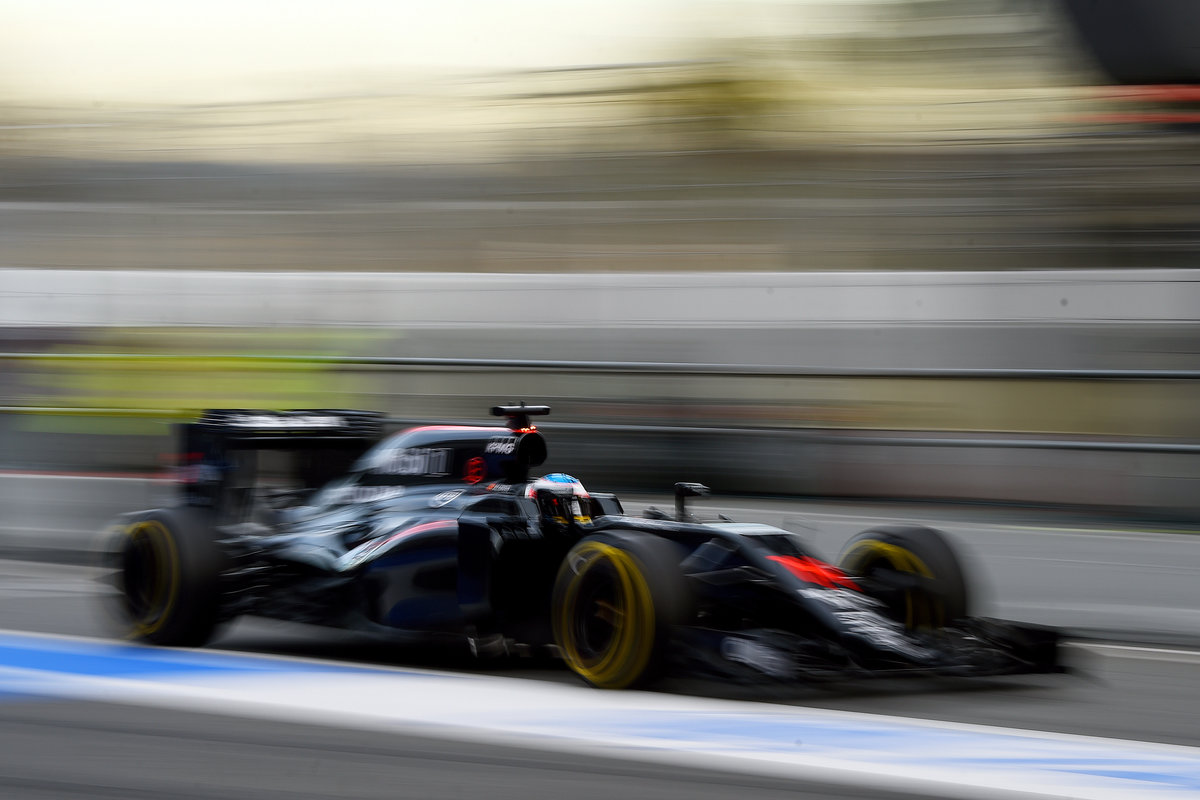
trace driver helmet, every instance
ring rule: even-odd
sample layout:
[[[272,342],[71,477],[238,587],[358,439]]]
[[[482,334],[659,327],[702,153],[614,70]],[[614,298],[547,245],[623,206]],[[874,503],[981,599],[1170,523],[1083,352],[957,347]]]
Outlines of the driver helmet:
[[[526,496],[536,500],[542,513],[556,522],[564,525],[572,521],[582,524],[588,524],[592,522],[590,496],[580,481],[576,478],[564,473],[552,473],[531,481],[527,489]]]

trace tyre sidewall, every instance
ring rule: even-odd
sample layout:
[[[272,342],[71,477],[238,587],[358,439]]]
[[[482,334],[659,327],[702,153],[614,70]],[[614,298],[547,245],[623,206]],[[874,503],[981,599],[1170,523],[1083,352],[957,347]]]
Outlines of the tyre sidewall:
[[[555,584],[551,607],[552,622],[556,643],[569,667],[589,683],[600,688],[619,689],[647,685],[662,676],[668,661],[675,630],[687,617],[690,599],[679,565],[684,556],[683,547],[657,537],[618,531],[607,531],[586,537],[571,549],[560,568]],[[580,640],[581,614],[589,613],[582,605],[581,592],[596,570],[605,570],[619,585],[623,606],[619,615],[621,629],[613,632],[611,642],[598,653],[589,653]]]
[[[870,564],[882,561],[897,571],[916,575],[922,579],[928,594],[938,606],[933,627],[941,627],[968,616],[970,612],[969,593],[961,563],[945,534],[935,529],[918,526],[886,526],[863,531],[848,542],[839,560],[839,566],[849,574],[861,575]],[[914,628],[914,619],[899,620]]]
[[[117,602],[127,638],[170,646],[201,646],[211,638],[219,621],[219,581],[222,559],[208,515],[201,511],[183,508],[154,510],[133,515],[125,520],[120,530],[120,546],[117,552]],[[130,600],[131,594],[141,594],[137,603]]]

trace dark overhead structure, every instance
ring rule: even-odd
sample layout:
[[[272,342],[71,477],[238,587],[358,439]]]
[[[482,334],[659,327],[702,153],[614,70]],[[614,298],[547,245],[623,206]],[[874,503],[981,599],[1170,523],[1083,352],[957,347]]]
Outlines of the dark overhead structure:
[[[1193,0],[1063,0],[1067,14],[1084,44],[1104,72],[1116,84],[1200,84],[1200,2]]]

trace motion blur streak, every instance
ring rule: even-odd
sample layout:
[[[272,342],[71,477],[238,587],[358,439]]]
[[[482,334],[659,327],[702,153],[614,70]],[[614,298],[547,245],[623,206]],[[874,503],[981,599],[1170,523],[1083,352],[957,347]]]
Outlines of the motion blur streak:
[[[1058,797],[1103,800],[1142,788],[1164,798],[1187,797],[1200,787],[1200,750],[995,728],[630,692],[618,694],[494,678],[361,670],[352,675],[334,665],[323,675],[317,664],[204,654],[191,663],[185,654],[165,659],[155,650],[8,633],[0,635],[0,687],[78,698],[122,699],[141,704],[369,728],[431,729],[446,737],[509,743],[526,740],[546,749],[605,753],[620,757],[913,791],[952,797],[971,791],[989,796]]]
[[[170,481],[94,477],[170,475],[178,462],[169,425],[204,408],[370,408],[413,422],[471,418],[490,405],[522,399],[554,405],[554,451],[545,465],[600,489],[664,490],[677,480],[705,481],[715,492],[906,499],[895,516],[946,517],[993,594],[981,608],[1108,638],[1195,643],[1198,487],[1196,268],[1200,251],[1194,3],[1002,0],[444,0],[438,4],[303,0],[175,4],[136,0],[0,0],[0,355],[0,549],[25,558],[81,561],[111,514],[161,504]],[[32,796],[242,796],[695,798],[1006,796],[1015,788],[1080,797],[1196,795],[1195,670],[1185,654],[1100,651],[1102,686],[1057,675],[1041,684],[953,692],[882,689],[802,694],[795,703],[1004,726],[992,729],[813,711],[702,705],[674,695],[601,695],[552,684],[399,674],[370,668],[347,686],[333,670],[274,675],[280,663],[147,677],[145,654],[122,649],[124,676],[102,675],[95,643],[54,644],[6,634],[0,676],[0,794]],[[0,562],[0,627],[91,634],[95,586],[47,565]],[[806,366],[808,374],[375,365],[341,360],[386,357]],[[764,501],[752,508],[726,499],[752,517],[806,515],[805,531],[840,540],[879,507]],[[536,736],[540,751],[431,739],[447,722],[440,700],[453,703],[454,721],[495,737]],[[252,621],[230,633],[229,648],[295,650],[286,633]],[[308,653],[394,662],[398,655],[332,638]],[[558,737],[564,726],[622,756],[681,760],[639,767]],[[260,713],[288,724],[215,716],[214,697],[232,714]],[[1021,507],[915,505],[913,499],[1017,504]],[[921,374],[922,370],[1015,370],[1005,375]],[[1116,738],[1082,739],[1014,730],[1027,727]],[[1031,374],[1037,371],[1130,371],[1119,376]],[[61,646],[53,666],[29,653]]]
[[[569,424],[559,465],[604,486],[652,490],[688,476],[724,492],[951,498],[1084,505],[1177,515],[1196,511],[1197,375],[1194,309],[1200,306],[1200,274],[1192,270],[1073,270],[1025,272],[671,273],[542,275],[0,270],[0,312],[15,323],[2,331],[14,352],[0,354],[8,403],[0,423],[10,438],[6,467],[148,471],[171,462],[167,423],[208,407],[371,407],[402,420],[469,419],[492,402],[520,397],[554,400],[557,424]]]
[[[1194,265],[1195,169],[1186,136],[1161,137],[1158,130],[1090,123],[1086,117],[1115,104],[1085,84],[1104,79],[1056,5],[1005,0],[578,2],[568,11],[544,0],[507,3],[502,14],[479,0],[459,0],[414,14],[395,4],[363,0],[338,8],[305,1],[281,15],[275,2],[207,4],[182,23],[157,4],[126,0],[100,7],[59,0],[67,15],[10,0],[0,73],[0,221],[6,267],[533,271],[1096,268]]]
[[[190,362],[3,363],[0,406],[25,413],[0,419],[7,467],[146,471],[168,461],[165,422],[207,406],[274,407],[369,406],[406,419],[443,419],[521,395],[555,402],[559,421],[657,427],[743,427],[843,433],[1195,444],[1194,380],[859,380],[836,375],[797,380],[431,370],[415,375],[301,362],[259,370],[221,355],[389,355],[783,364],[836,368],[1197,369],[1195,299],[1187,280],[1160,276],[1195,267],[1200,252],[1192,130],[1094,121],[1108,111],[1185,102],[1187,92],[1102,92],[1104,55],[1078,7],[1005,0],[610,2],[492,4],[460,0],[418,13],[376,0],[356,0],[338,11],[311,0],[290,5],[214,3],[188,14],[139,0],[105,6],[62,0],[48,6],[8,2],[0,84],[0,268],[45,271],[57,290],[0,297],[0,350],[45,353],[97,352],[214,356]],[[1177,515],[1196,512],[1197,459],[1181,453],[1103,453],[756,438],[739,464],[715,435],[656,435],[570,444],[598,481],[625,477],[629,453],[639,453],[641,488],[673,481],[685,464],[718,490],[1086,504]],[[451,275],[476,291],[377,291],[371,275],[422,283]],[[133,309],[101,291],[130,281],[156,287]],[[1106,289],[1052,275],[1094,270],[1127,273]],[[524,305],[497,285],[523,274]],[[1036,290],[1009,282],[1029,270],[1042,276]],[[232,298],[214,287],[240,280]]]

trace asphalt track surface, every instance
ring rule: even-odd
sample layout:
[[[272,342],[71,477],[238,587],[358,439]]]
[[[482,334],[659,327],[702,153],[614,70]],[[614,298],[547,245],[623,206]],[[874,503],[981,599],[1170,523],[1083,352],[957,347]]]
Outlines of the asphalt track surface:
[[[533,796],[687,798],[729,797],[878,798],[926,796],[919,791],[894,791],[652,763],[494,743],[472,743],[418,734],[245,718],[234,710],[214,707],[212,713],[146,708],[128,702],[0,696],[0,796],[18,798],[133,797],[528,797]],[[806,687],[787,692],[739,689],[699,682],[675,682],[666,692],[798,706],[1198,747],[1200,743],[1200,661],[1188,632],[1185,584],[1194,587],[1197,537],[1178,532],[1105,529],[1045,520],[1038,526],[1012,511],[983,520],[960,509],[929,509],[913,515],[936,520],[969,543],[971,568],[982,569],[992,584],[987,610],[1008,610],[1013,617],[1040,621],[1035,606],[1045,615],[1071,615],[1072,580],[1060,580],[1055,593],[1039,599],[1030,586],[1044,579],[1035,568],[1041,556],[1057,564],[1056,573],[1070,575],[1073,562],[1115,565],[1128,574],[1142,568],[1176,574],[1180,587],[1168,579],[1145,591],[1129,614],[1178,613],[1177,642],[1146,643],[1145,627],[1067,649],[1075,674],[968,681],[893,680]],[[386,669],[414,667],[482,676],[493,673],[549,687],[574,685],[575,679],[553,664],[523,661],[477,664],[453,654],[407,651],[337,632],[247,619],[234,624],[213,646],[218,650],[350,662]],[[106,637],[111,630],[101,610],[99,572],[93,567],[12,560],[0,562],[0,629],[90,637]],[[818,547],[829,554],[850,528],[863,528],[863,508],[848,518],[842,508],[827,506],[822,517],[805,508]],[[1020,581],[995,581],[994,563],[1013,556],[990,540],[999,535],[1024,554]],[[1078,596],[1076,605],[1121,600],[1121,591]],[[71,528],[61,506],[44,518],[48,527]],[[773,503],[759,502],[743,516],[779,514]],[[1054,551],[1055,542],[1088,549],[1071,557]],[[1151,554],[1161,548],[1168,563],[1156,565]]]
[[[625,797],[659,800],[725,798],[908,798],[914,795],[818,785],[799,786],[793,781],[632,763],[589,756],[559,754],[401,735],[250,720],[227,716],[171,713],[128,706],[72,703],[0,707],[0,724],[5,744],[0,760],[0,788],[6,798],[147,798],[314,798],[533,798],[570,797],[585,800]]]
[[[212,713],[144,708],[129,704],[6,696],[0,702],[0,792],[5,798],[144,797],[462,797],[482,795],[501,798],[561,795],[584,798],[621,796],[656,798],[712,797],[897,798],[925,795],[632,761],[419,735],[253,719],[215,707]],[[1068,650],[1079,674],[970,681],[896,680],[803,688],[785,695],[695,682],[670,684],[667,691],[799,706],[1200,747],[1200,655],[1184,649],[1093,645]],[[575,684],[574,678],[552,664],[520,662],[477,664],[450,655],[407,652],[340,633],[249,619],[235,624],[214,646],[216,650],[346,661],[386,669],[429,668],[476,675],[494,674],[546,686]],[[101,589],[95,568],[0,561],[0,629],[102,637],[109,631],[98,597]]]
[[[1011,269],[1015,264],[1040,268],[1193,267],[1197,250],[1194,142],[1190,136],[1147,135],[1012,146],[848,147],[807,151],[606,154],[592,158],[505,160],[479,165],[259,166],[213,163],[30,158],[1,161],[0,218],[6,266],[44,268],[158,268],[331,270],[548,271],[723,268],[733,258],[745,269]]]

